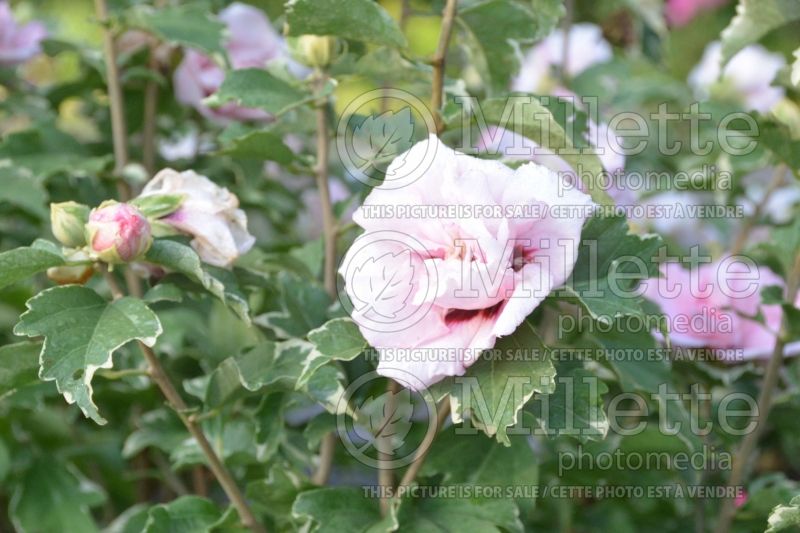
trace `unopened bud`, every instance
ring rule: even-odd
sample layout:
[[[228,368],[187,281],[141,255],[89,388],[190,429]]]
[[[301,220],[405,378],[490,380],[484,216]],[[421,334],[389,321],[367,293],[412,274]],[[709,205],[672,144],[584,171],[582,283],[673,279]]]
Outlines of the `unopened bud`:
[[[337,58],[339,51],[339,42],[335,37],[329,36],[307,35],[303,35],[299,37],[289,39],[289,46],[292,56],[298,61],[308,66],[313,67],[322,68],[331,64]]]
[[[151,227],[145,216],[135,207],[128,204],[109,201],[102,204],[91,212],[86,229],[86,236],[93,256],[107,263],[127,263],[141,258],[147,251],[152,243]]]
[[[85,226],[88,221],[90,211],[88,206],[71,201],[59,203],[53,203],[50,205],[51,215],[51,226],[53,234],[59,242],[68,247],[77,248],[86,244],[85,230]]]

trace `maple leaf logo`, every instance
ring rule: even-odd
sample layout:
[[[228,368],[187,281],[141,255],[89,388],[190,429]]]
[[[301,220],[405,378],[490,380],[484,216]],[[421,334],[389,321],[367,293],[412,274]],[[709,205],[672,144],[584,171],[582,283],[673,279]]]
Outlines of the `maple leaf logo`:
[[[369,447],[374,447],[378,452],[388,455],[393,455],[403,445],[405,437],[409,434],[412,426],[411,420],[413,409],[410,390],[404,388],[396,392],[388,391],[376,398],[371,396],[366,399],[357,410],[356,416],[360,423],[368,430],[367,441],[360,449],[362,453]]]
[[[411,259],[411,251],[406,249],[396,253],[388,252],[376,258],[371,257],[354,269],[353,278],[358,278],[362,271],[369,272],[366,283],[353,283],[353,302],[359,312],[365,314],[370,313],[385,319],[395,319],[406,306],[414,287],[413,283],[415,272],[415,267]]]
[[[409,148],[414,134],[414,125],[410,108],[406,107],[396,113],[390,110],[378,115],[372,115],[368,117],[354,129],[353,138],[353,152],[361,161],[357,166],[357,170],[363,173],[372,169],[381,171],[380,166],[390,161]]]

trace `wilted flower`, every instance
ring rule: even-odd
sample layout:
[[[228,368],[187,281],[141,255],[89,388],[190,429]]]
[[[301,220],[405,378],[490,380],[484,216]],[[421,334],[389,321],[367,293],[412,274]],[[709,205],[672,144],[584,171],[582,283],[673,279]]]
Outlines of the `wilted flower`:
[[[432,137],[426,142],[419,142],[392,162],[387,172],[392,175],[409,175],[409,185],[393,190],[391,184],[374,188],[352,219],[367,231],[349,249],[340,269],[348,296],[354,307],[352,315],[365,337],[381,354],[378,372],[406,383],[409,372],[427,386],[452,375],[462,375],[484,350],[493,347],[498,337],[512,334],[549,293],[568,278],[576,261],[582,225],[592,205],[590,198],[574,188],[564,187],[558,174],[531,162],[514,170],[498,162],[474,158],[456,152]],[[433,215],[401,215],[400,209],[420,209]],[[558,217],[551,209],[570,208],[570,216]],[[391,357],[400,348],[408,357]],[[449,210],[450,215],[440,216],[441,210]]]
[[[86,244],[86,239],[85,226],[89,218],[90,211],[88,206],[72,201],[56,203],[50,204],[51,226],[52,232],[56,239],[64,245],[73,248],[77,248]]]
[[[785,60],[782,55],[770,52],[760,45],[749,45],[733,56],[723,69],[721,65],[722,57],[722,47],[720,41],[714,41],[707,46],[699,64],[691,71],[688,81],[701,98],[707,98],[714,88],[718,88],[740,99],[748,109],[766,113],[785,96],[784,88],[774,87],[771,84],[780,70],[785,66]]]
[[[279,34],[274,30],[265,14],[257,8],[237,2],[230,5],[219,14],[219,19],[227,25],[229,38],[226,44],[226,49],[233,69],[254,68],[262,68],[275,59],[285,55],[284,43]],[[177,100],[193,107],[206,117],[219,120],[263,120],[271,118],[268,113],[259,109],[241,107],[231,103],[212,109],[204,104],[203,100],[217,91],[225,79],[225,72],[221,66],[210,57],[194,49],[187,49],[183,59],[173,74]]]
[[[728,0],[667,0],[665,7],[665,16],[667,21],[671,26],[678,27],[688,24],[693,19],[703,11],[710,10],[726,3]]]
[[[708,348],[722,350],[721,358],[729,362],[749,359],[769,357],[780,329],[782,313],[780,305],[765,305],[761,303],[761,291],[768,286],[783,286],[783,281],[767,268],[744,262],[730,255],[712,263],[705,263],[692,270],[686,269],[678,262],[669,262],[661,265],[662,278],[646,280],[645,296],[659,304],[665,314],[670,325],[670,340],[677,345],[689,348]]]
[[[86,251],[78,250],[68,256],[67,260],[72,263],[87,262],[87,264],[60,266],[48,268],[46,273],[48,278],[60,285],[71,284],[84,284],[91,278],[94,272],[93,264],[89,264],[90,258]]]
[[[5,0],[0,0],[0,66],[14,66],[25,62],[41,52],[41,41],[46,37],[47,32],[43,24],[36,21],[20,26],[15,21],[9,5]]]
[[[218,186],[206,177],[198,174],[191,170],[180,172],[168,168],[159,172],[143,189],[141,196],[160,194],[181,194],[185,196],[179,208],[159,221],[168,224],[178,231],[193,237],[191,244],[203,261],[216,266],[228,267],[242,254],[247,252],[255,243],[255,239],[247,230],[247,216],[239,207],[239,199],[226,188]]]
[[[135,207],[129,204],[107,201],[91,212],[86,228],[87,242],[94,257],[107,263],[126,263],[139,259],[144,256],[152,243],[151,227],[146,217]]]
[[[562,69],[564,58],[564,32],[558,28],[542,41],[530,49],[523,59],[519,73],[512,82],[512,89],[516,91],[539,93],[550,93],[557,94],[561,93],[552,74],[553,67]],[[593,65],[609,61],[613,56],[611,45],[603,38],[601,27],[588,23],[571,25],[568,42],[568,58],[566,68],[568,77],[576,76]]]

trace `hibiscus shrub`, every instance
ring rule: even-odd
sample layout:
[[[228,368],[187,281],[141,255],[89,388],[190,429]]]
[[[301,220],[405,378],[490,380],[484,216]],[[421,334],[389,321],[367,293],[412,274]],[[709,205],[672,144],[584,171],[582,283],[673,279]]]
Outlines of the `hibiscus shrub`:
[[[800,311],[800,158],[800,6],[793,0],[675,0],[636,2],[572,0],[252,0],[42,2],[0,0],[0,508],[0,531],[610,531],[790,531],[800,527],[799,395]]]

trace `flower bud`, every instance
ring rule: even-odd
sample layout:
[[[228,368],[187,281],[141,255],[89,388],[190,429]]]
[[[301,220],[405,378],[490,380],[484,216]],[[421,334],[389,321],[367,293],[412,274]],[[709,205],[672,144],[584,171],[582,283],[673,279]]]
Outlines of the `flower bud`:
[[[331,64],[337,57],[339,50],[339,43],[335,37],[329,36],[307,35],[302,36],[289,40],[290,51],[297,61],[311,67],[323,68]]]
[[[86,228],[86,236],[93,256],[107,263],[126,263],[141,258],[147,251],[152,243],[151,227],[145,216],[134,206],[128,204],[109,201],[102,204],[91,212]]]
[[[88,206],[71,201],[59,203],[53,203],[50,205],[51,215],[51,226],[53,234],[59,242],[68,247],[77,248],[86,245],[85,226],[88,220],[90,211]]]

